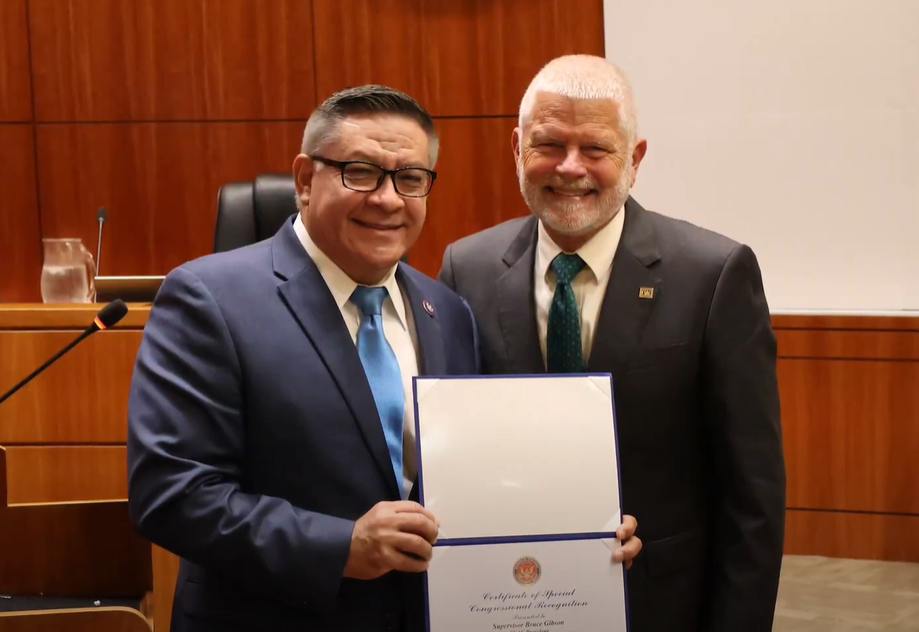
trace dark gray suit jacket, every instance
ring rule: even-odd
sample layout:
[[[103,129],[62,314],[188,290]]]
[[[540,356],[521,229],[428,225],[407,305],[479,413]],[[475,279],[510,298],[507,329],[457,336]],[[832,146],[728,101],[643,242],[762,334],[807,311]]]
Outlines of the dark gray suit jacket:
[[[785,482],[776,369],[776,344],[757,260],[750,248],[690,224],[647,211],[629,197],[622,237],[615,258],[588,364],[588,371],[612,373],[619,439],[624,513],[636,516],[644,549],[627,575],[631,632],[771,632],[783,549]],[[439,279],[467,300],[477,319],[483,372],[491,374],[543,373],[545,369],[536,328],[533,282],[537,219],[530,217],[511,220],[448,246]],[[653,288],[652,298],[641,298],[640,288]]]

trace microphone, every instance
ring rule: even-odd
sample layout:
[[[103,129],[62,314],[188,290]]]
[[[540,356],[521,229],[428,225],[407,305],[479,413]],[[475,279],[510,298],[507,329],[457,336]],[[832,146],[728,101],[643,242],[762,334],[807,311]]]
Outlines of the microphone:
[[[101,246],[103,226],[107,215],[107,211],[105,207],[100,207],[97,211],[97,220],[99,224],[97,242],[97,255],[95,263],[96,267],[96,277],[99,274],[101,258]]]
[[[7,392],[0,397],[0,404],[19,390],[75,346],[90,335],[98,331],[110,328],[122,320],[128,311],[126,304],[119,298],[106,305],[99,311],[91,324],[74,340]]]

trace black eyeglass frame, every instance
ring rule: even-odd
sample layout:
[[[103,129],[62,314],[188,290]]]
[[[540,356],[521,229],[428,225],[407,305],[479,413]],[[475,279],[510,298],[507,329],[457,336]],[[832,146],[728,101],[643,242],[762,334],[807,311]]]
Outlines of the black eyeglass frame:
[[[350,190],[366,193],[373,192],[379,189],[388,175],[391,178],[395,191],[400,195],[413,198],[422,198],[427,197],[432,189],[437,176],[436,171],[421,167],[403,167],[393,170],[386,169],[376,164],[366,161],[357,160],[345,161],[340,161],[334,160],[317,155],[312,155],[309,157],[313,160],[339,169],[342,186]],[[379,169],[381,173],[377,181],[376,186],[372,189],[355,189],[345,183],[345,168],[352,164],[360,164],[365,165]],[[396,180],[397,173],[407,170],[418,170],[427,173],[430,177],[430,183],[425,192],[420,195],[413,195],[402,193]]]

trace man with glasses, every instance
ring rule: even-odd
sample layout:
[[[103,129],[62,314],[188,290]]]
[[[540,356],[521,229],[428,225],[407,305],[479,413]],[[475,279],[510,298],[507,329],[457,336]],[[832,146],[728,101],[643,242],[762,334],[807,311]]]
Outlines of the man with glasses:
[[[415,451],[411,379],[418,374],[472,374],[478,369],[472,312],[454,293],[399,261],[421,233],[439,146],[431,118],[410,96],[384,86],[362,86],[334,94],[310,117],[293,167],[299,212],[266,242],[186,263],[168,275],[149,315],[130,391],[128,452],[130,513],[141,534],[182,558],[175,594],[172,629],[183,632],[212,630],[423,631],[422,579],[437,535],[437,519],[417,503]]]

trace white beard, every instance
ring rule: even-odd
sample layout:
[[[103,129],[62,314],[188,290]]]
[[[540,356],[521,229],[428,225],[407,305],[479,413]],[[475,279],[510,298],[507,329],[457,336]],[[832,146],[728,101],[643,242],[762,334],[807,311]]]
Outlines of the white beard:
[[[582,178],[574,182],[567,182],[557,175],[542,183],[536,183],[526,180],[523,165],[518,163],[518,177],[521,193],[528,207],[546,226],[557,233],[572,236],[584,235],[596,230],[610,221],[622,207],[630,192],[631,155],[628,160],[615,187],[598,194],[593,194],[586,200],[567,199],[545,191],[546,186],[576,190],[598,189],[597,183],[590,177]]]

